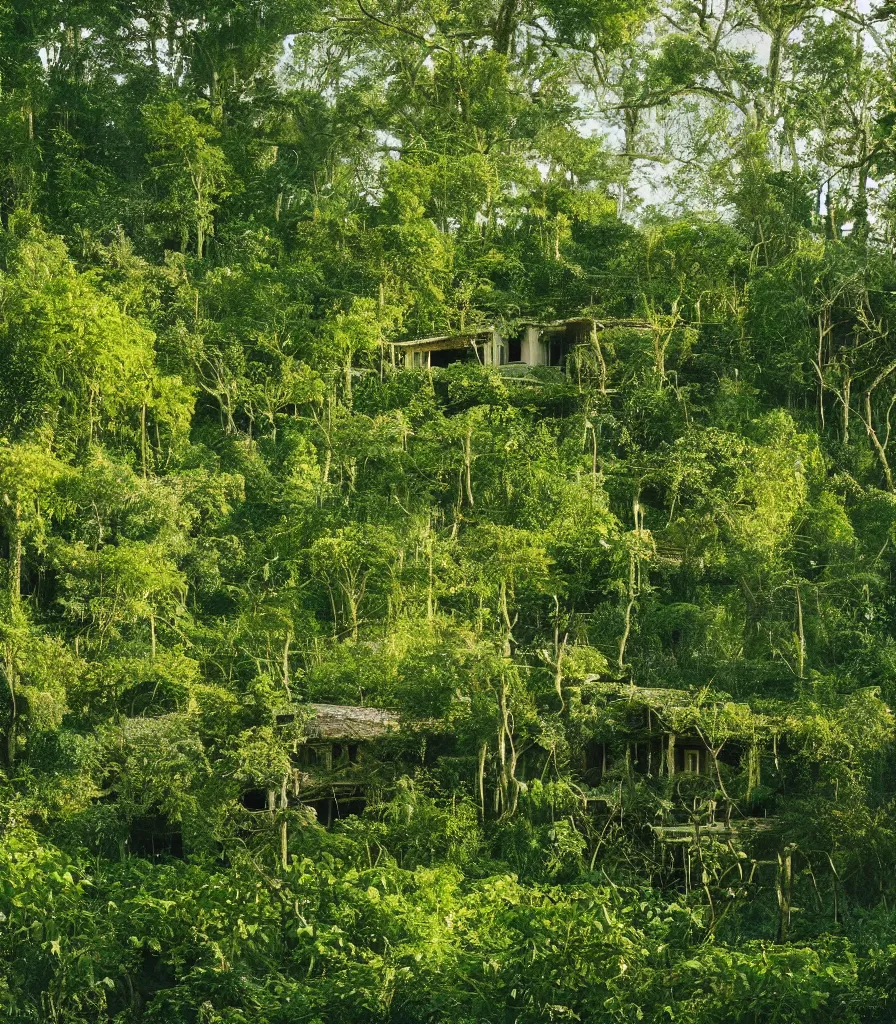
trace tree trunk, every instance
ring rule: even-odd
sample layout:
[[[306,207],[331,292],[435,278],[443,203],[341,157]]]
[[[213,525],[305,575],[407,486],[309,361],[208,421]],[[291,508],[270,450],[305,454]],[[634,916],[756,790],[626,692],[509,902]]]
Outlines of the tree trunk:
[[[778,942],[788,942],[791,920],[792,884],[792,846],[787,846],[784,851],[783,855],[779,854],[779,869],[776,887],[780,913]]]
[[[795,588],[796,596],[797,626],[798,628],[798,678],[803,679],[805,675],[806,644],[803,619],[803,610],[799,585]]]
[[[474,507],[474,500],[472,486],[472,427],[469,427],[464,437],[464,481],[467,500],[470,508]]]
[[[289,663],[289,655],[292,636],[291,631],[287,631],[284,642],[282,665],[282,675],[284,688],[289,699],[291,699]]]
[[[509,55],[515,33],[519,0],[503,0],[495,21],[493,40],[495,52],[505,55]]]
[[[851,389],[852,382],[849,368],[844,368],[844,374],[842,398],[842,437],[844,445],[848,444],[849,440],[849,432]]]
[[[12,627],[16,626],[20,610],[23,543],[21,528],[21,515],[18,503],[16,503],[8,523],[9,546],[8,575],[8,610],[9,622]],[[14,641],[11,636],[4,648],[4,667],[10,699],[9,725],[6,738],[8,765],[14,765],[17,753],[17,719],[18,715],[16,689],[17,677]]]
[[[506,581],[502,579],[499,589],[499,606],[505,629],[505,634],[503,650],[504,656],[508,658],[512,657],[512,624],[510,619],[508,606]]]
[[[146,417],[147,407],[145,399],[141,406],[141,452],[142,474],[145,480],[147,476],[147,438]]]
[[[877,455],[883,470],[888,490],[894,491],[894,481],[885,448],[881,443],[872,421],[873,416],[871,398],[871,390],[864,394],[866,430]]]
[[[9,601],[11,617],[15,617],[20,605],[23,545],[21,526],[21,514],[18,504],[16,504],[9,525]]]
[[[285,774],[282,779],[280,801],[280,810],[281,816],[280,829],[281,865],[284,871],[288,868],[288,831],[287,812],[288,806],[287,785],[288,775]]]
[[[634,554],[630,554],[630,566],[628,596],[624,618],[624,629],[620,640],[618,658],[618,666],[621,670],[624,665],[625,652],[631,628],[631,618],[634,601]]]

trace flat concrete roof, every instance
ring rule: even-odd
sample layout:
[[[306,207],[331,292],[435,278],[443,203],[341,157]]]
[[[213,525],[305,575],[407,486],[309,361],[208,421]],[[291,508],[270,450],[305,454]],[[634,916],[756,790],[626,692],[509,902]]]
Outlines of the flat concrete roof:
[[[391,343],[397,348],[431,348],[436,349],[440,348],[463,347],[476,339],[494,334],[494,328],[484,328],[479,330],[451,335],[433,336],[406,340]]]

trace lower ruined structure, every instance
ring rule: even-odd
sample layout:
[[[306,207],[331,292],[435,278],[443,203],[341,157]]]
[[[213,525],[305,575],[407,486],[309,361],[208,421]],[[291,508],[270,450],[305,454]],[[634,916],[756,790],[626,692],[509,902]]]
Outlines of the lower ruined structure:
[[[314,811],[319,822],[327,826],[347,815],[361,813],[366,805],[366,788],[363,781],[365,755],[371,744],[399,730],[399,719],[395,714],[380,709],[352,706],[311,704],[311,717],[305,722],[305,742],[294,741],[294,768],[292,794],[295,799]],[[292,719],[288,713],[277,719],[283,725]]]
[[[264,810],[273,814],[279,809],[300,805],[312,811],[320,823],[327,826],[348,815],[362,813],[366,804],[368,776],[366,758],[371,745],[397,732],[400,725],[398,715],[382,709],[343,705],[311,704],[289,710],[277,716],[277,725],[284,730],[298,726],[292,745],[292,773],[283,779],[280,789],[256,790],[243,794],[243,806],[250,810]]]
[[[699,832],[725,837],[736,831],[767,831],[782,776],[777,753],[780,729],[766,716],[754,714],[747,705],[728,701],[707,701],[688,691],[641,687],[590,680],[572,691],[571,714],[580,737],[579,756],[571,765],[593,814],[609,813],[610,794],[645,786],[657,795],[658,817],[646,822],[663,841],[680,841]],[[312,811],[324,826],[365,809],[374,768],[382,761],[383,743],[400,733],[429,733],[426,723],[404,721],[391,711],[357,706],[314,704],[294,707],[277,717],[282,730],[295,729],[292,745],[292,770],[278,788],[244,795],[245,807],[274,813],[279,809],[301,806]],[[527,778],[529,768],[539,775],[549,754],[534,742],[515,768],[517,781]]]
[[[688,841],[700,833],[725,838],[737,833],[768,831],[777,791],[784,778],[777,753],[783,725],[767,713],[757,714],[746,704],[716,699],[706,700],[703,694],[686,691],[589,681],[576,692],[576,716],[585,735],[581,766],[582,780],[596,792],[615,785],[646,786],[660,797],[661,817],[648,823],[663,841]]]
[[[719,843],[739,852],[750,872],[783,872],[787,864],[774,811],[783,788],[797,784],[788,774],[786,751],[787,710],[767,704],[762,710],[702,692],[635,686],[591,678],[564,690],[569,761],[563,766],[600,834],[615,823],[662,845],[664,870],[689,887],[705,853]],[[244,795],[244,807],[264,814],[250,818],[256,828],[277,835],[284,865],[288,859],[287,828],[314,822],[326,828],[345,817],[362,814],[369,802],[388,797],[396,782],[395,770],[411,772],[421,762],[432,768],[456,755],[453,738],[434,723],[403,719],[389,710],[329,704],[296,705],[276,718],[286,738],[292,732],[291,768],[277,788]],[[533,740],[499,770],[494,793],[505,790],[503,802],[487,800],[484,788],[486,750],[480,761],[479,802],[483,816],[516,806],[518,796],[544,777],[558,753]]]

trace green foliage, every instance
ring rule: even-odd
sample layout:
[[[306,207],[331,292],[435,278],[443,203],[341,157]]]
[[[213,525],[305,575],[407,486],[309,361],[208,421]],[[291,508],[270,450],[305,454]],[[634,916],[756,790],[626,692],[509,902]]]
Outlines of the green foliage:
[[[893,28],[886,13],[790,4],[648,4],[638,0],[427,0],[421,3],[275,0],[131,6],[90,1],[0,5],[0,1009],[9,1022],[231,1024],[605,1021],[762,1022],[890,1020],[896,989],[893,966],[896,522]],[[402,366],[400,340],[497,330],[512,367],[433,358],[433,368]],[[574,316],[586,325],[565,366],[521,366],[520,330]],[[350,705],[394,714],[402,727],[374,737],[322,737],[312,704]]]

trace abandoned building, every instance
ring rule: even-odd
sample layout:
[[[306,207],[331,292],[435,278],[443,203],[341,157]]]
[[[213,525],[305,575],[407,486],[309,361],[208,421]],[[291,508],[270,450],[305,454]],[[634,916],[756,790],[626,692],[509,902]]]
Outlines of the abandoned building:
[[[314,809],[320,822],[326,825],[350,814],[360,814],[366,803],[366,789],[364,776],[365,758],[369,753],[372,745],[400,729],[399,716],[383,709],[350,706],[313,704],[311,717],[305,724],[305,742],[294,744],[294,795],[303,805]]]
[[[690,691],[635,686],[591,679],[575,690],[569,710],[577,721],[581,739],[578,758],[570,766],[579,780],[592,814],[609,814],[611,791],[643,788],[643,794],[654,792],[656,809],[643,822],[661,842],[686,843],[701,835],[724,839],[740,833],[768,831],[773,821],[776,789],[781,783],[776,746],[779,726],[746,706],[726,699],[709,701]],[[383,765],[405,763],[411,748],[395,747],[390,738],[408,739],[412,732],[424,737],[427,763],[451,750],[451,736],[427,722],[402,720],[396,713],[382,709],[341,705],[317,704],[291,707],[276,719],[286,735],[293,728],[291,769],[276,788],[247,792],[241,800],[246,810],[268,812],[273,823],[279,810],[305,808],[325,827],[350,815],[361,815],[373,793],[387,791],[394,780],[383,775]],[[532,742],[517,765],[517,780],[540,776],[551,754]]]
[[[400,721],[396,714],[382,709],[342,705],[310,704],[310,716],[303,721],[301,712],[290,710],[277,716],[277,725],[284,729],[298,721],[302,721],[302,736],[293,739],[292,776],[284,779],[280,790],[253,790],[243,795],[242,802],[246,810],[274,812],[279,807],[300,805],[314,811],[319,822],[326,826],[349,815],[362,813],[367,801],[367,781],[364,770],[365,756],[372,744],[399,731]]]
[[[787,767],[787,713],[766,703],[760,713],[741,703],[695,691],[636,686],[590,677],[566,689],[572,741],[570,767],[590,813],[600,818],[623,812],[665,844],[683,845],[706,838],[724,840],[773,832],[777,799],[783,787],[799,784]],[[288,810],[326,827],[346,817],[362,814],[369,802],[388,797],[399,775],[422,764],[438,771],[464,755],[456,736],[439,721],[403,718],[391,710],[347,705],[294,703],[284,707],[275,720],[288,752],[289,767],[263,787],[241,793],[246,832],[280,831],[285,859]],[[136,808],[121,851],[153,859],[183,856],[181,828],[154,806]],[[533,737],[520,750],[512,778],[524,787],[528,779],[542,779],[555,753]],[[177,727],[176,717],[129,722],[128,735],[133,742],[155,739],[171,719],[170,729]],[[105,799],[115,801],[118,795],[111,791]],[[479,789],[484,814],[485,792]]]
[[[548,322],[525,322],[503,335],[493,328],[444,336],[418,338],[394,343],[393,348],[395,364],[407,368],[427,368],[446,367],[454,363],[467,361],[486,366],[514,368],[543,367],[567,368],[569,356],[577,346],[590,343],[597,334],[611,328],[652,329],[650,324],[640,320],[598,319],[587,317],[576,317]]]
[[[507,340],[507,363],[520,362],[527,366],[548,366],[565,369],[570,353],[578,346],[590,341],[592,333],[600,329],[596,321],[589,318],[576,318],[541,324],[528,324],[523,326],[518,336]]]
[[[395,343],[393,347],[396,364],[408,368],[429,368],[446,367],[454,363],[468,361],[490,366],[502,365],[503,360],[503,345],[500,335],[493,329],[485,329],[480,331],[414,339]]]
[[[725,837],[737,831],[765,831],[770,823],[768,813],[775,787],[780,783],[779,758],[767,756],[769,744],[777,751],[777,737],[769,740],[770,726],[763,716],[755,715],[747,705],[728,701],[704,702],[698,694],[686,691],[590,681],[578,692],[579,711],[586,722],[591,719],[579,766],[583,782],[598,791],[605,781],[623,778],[643,782],[665,792],[663,817],[650,825],[662,841],[686,841],[697,832]],[[764,754],[767,762],[762,780]]]
[[[587,705],[599,704],[609,735],[590,741],[586,748],[586,778],[597,782],[611,766],[618,763],[621,749],[627,766],[639,774],[661,776],[706,774],[710,771],[711,753],[704,737],[698,732],[679,734],[664,723],[664,713],[682,706],[689,696],[688,692],[633,686],[602,686],[598,697],[592,694],[583,695],[582,702]]]
[[[329,826],[334,821],[352,814],[361,814],[366,804],[366,788],[361,777],[365,752],[372,743],[399,729],[399,719],[394,713],[375,708],[314,704],[312,717],[306,722],[306,742],[294,746],[294,760],[297,770],[294,776],[294,795],[304,806],[313,808],[320,823]]]

